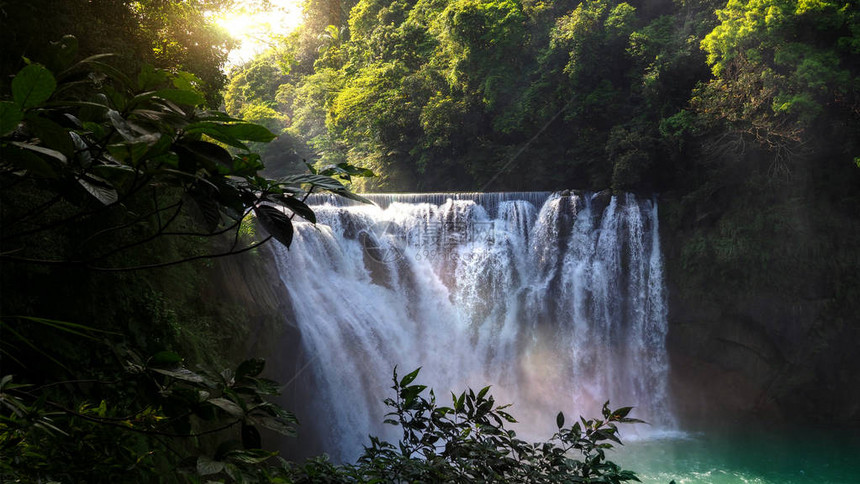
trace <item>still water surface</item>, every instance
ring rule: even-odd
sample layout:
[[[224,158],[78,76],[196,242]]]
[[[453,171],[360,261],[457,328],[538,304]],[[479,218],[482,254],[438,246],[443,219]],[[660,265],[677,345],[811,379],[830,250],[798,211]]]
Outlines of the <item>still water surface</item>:
[[[748,433],[735,432],[674,434],[666,438],[628,442],[609,458],[625,468],[636,471],[642,482],[668,484],[672,479],[678,484],[721,484],[726,483],[777,484],[860,484],[860,432],[812,430],[801,432],[763,432],[750,429]]]

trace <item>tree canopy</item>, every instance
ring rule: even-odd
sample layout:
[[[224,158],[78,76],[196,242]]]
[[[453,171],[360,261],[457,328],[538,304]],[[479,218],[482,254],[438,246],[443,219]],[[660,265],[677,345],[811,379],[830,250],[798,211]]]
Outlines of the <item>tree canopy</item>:
[[[291,69],[269,79],[282,85],[259,99],[288,115],[288,128],[320,164],[349,161],[381,172],[366,188],[403,190],[533,188],[567,185],[597,189],[670,190],[689,157],[702,155],[690,150],[730,133],[747,136],[778,159],[797,152],[818,125],[835,122],[846,127],[825,143],[844,143],[848,162],[857,156],[855,141],[847,134],[857,127],[857,5],[853,2],[753,1],[626,2],[595,0],[580,2],[541,2],[505,0],[407,1],[364,0],[354,2],[306,2],[307,23],[285,41],[280,59],[270,58],[268,63],[288,62]],[[815,132],[816,140],[829,136]]]

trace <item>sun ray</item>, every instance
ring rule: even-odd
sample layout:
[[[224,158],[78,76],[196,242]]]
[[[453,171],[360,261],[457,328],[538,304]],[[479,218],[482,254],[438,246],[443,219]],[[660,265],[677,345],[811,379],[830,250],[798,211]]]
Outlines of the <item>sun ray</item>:
[[[287,34],[302,23],[302,11],[301,0],[270,0],[270,8],[263,10],[255,9],[252,0],[238,0],[231,10],[212,13],[216,25],[228,32],[230,36],[239,42],[239,46],[230,53],[228,64],[237,65],[250,60],[257,54],[272,46],[274,36]]]

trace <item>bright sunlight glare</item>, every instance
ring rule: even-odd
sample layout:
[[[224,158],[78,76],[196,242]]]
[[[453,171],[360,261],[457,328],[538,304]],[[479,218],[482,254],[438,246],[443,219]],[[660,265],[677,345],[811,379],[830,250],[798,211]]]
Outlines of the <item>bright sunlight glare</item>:
[[[239,46],[229,54],[228,67],[238,65],[251,60],[256,55],[271,47],[273,37],[287,34],[297,27],[302,21],[302,0],[270,0],[270,8],[263,10],[254,7],[255,0],[239,0],[233,8],[228,11],[211,13],[215,18],[216,24],[226,30],[232,37],[240,42]]]

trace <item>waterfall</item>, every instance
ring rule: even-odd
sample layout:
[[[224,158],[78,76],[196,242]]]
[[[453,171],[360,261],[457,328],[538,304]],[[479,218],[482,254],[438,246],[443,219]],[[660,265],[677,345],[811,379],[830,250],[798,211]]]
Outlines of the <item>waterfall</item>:
[[[603,402],[610,399],[613,407],[636,406],[632,415],[647,421],[656,429],[674,426],[668,391],[668,360],[665,348],[667,319],[656,201],[633,196],[578,193],[569,196],[537,192],[472,194],[392,194],[368,196],[377,205],[358,205],[323,195],[310,198],[318,224],[296,223],[293,249],[278,247],[275,252],[281,278],[285,282],[316,386],[315,416],[329,453],[336,459],[350,460],[358,455],[370,434],[393,439],[391,426],[383,426],[384,398],[390,395],[392,369],[397,366],[401,375],[422,366],[419,381],[432,387],[444,405],[450,392],[490,385],[497,401],[514,403],[512,412],[520,421],[518,433],[538,439],[552,435],[555,413],[597,415]]]

